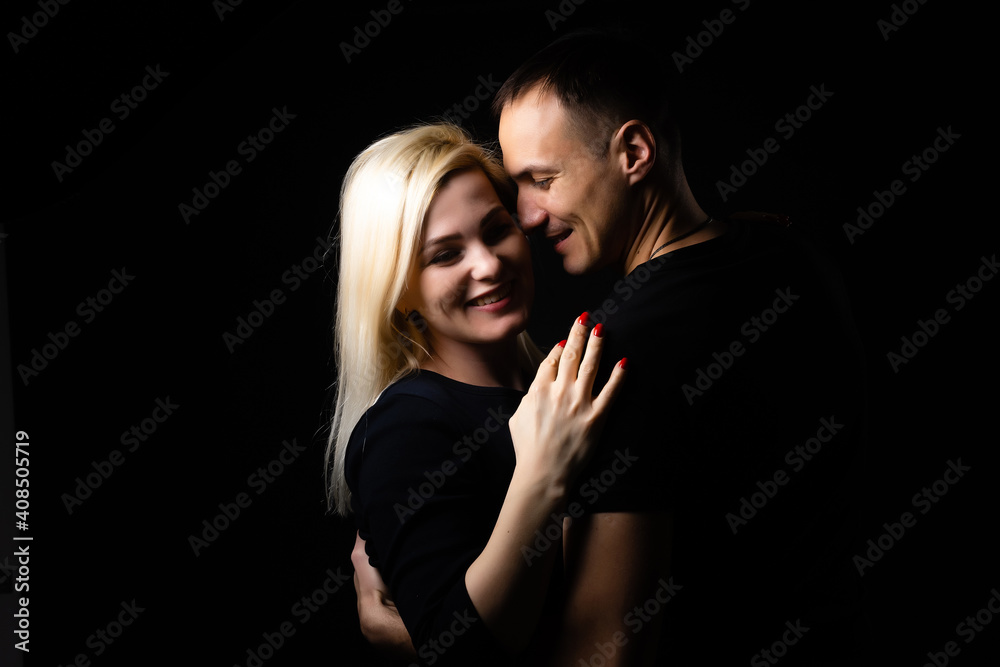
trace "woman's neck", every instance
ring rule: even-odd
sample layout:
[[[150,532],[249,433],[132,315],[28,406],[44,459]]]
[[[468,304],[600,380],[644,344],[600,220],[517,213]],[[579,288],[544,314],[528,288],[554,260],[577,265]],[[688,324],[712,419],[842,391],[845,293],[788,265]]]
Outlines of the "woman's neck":
[[[436,349],[434,354],[420,365],[422,369],[432,371],[454,380],[476,386],[499,387],[511,388],[523,391],[527,390],[517,351],[517,339],[508,342],[486,345],[466,345],[444,350]]]

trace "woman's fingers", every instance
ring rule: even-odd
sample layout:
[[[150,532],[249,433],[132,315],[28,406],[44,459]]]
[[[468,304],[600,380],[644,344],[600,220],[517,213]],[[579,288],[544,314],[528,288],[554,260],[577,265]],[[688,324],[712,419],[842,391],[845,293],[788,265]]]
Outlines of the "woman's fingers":
[[[598,322],[590,332],[586,345],[586,349],[579,366],[576,382],[581,398],[589,399],[593,397],[594,386],[603,348],[603,325]],[[597,396],[592,399],[591,405],[593,417],[599,421],[603,419],[604,413],[609,409],[619,391],[625,375],[626,360],[622,359],[613,369],[610,377]]]
[[[572,395],[585,400],[592,399],[591,407],[598,417],[608,410],[619,390],[625,374],[625,359],[621,360],[613,370],[611,376],[596,398],[592,398],[603,347],[603,324],[597,323],[591,330],[588,324],[589,314],[585,312],[573,323],[567,339],[556,345],[542,363],[536,375],[535,383],[550,383],[561,382],[564,387],[571,386],[573,390],[565,396]]]
[[[599,418],[603,417],[606,412],[614,401],[620,390],[626,374],[627,358],[622,358],[615,366],[609,379],[593,402],[592,406],[595,413]]]
[[[591,329],[587,338],[586,349],[579,365],[577,377],[577,388],[581,396],[588,398],[592,396],[593,388],[599,366],[603,345],[603,325],[599,323]]]
[[[539,366],[532,384],[543,382],[552,382],[556,379],[562,354],[564,350],[563,346],[568,342],[564,340],[559,343],[552,348],[549,353]]]
[[[573,324],[569,334],[559,363],[558,374],[560,378],[569,383],[574,382],[577,378],[577,374],[580,362],[587,344],[587,338],[589,334],[588,323],[588,313],[584,312]]]

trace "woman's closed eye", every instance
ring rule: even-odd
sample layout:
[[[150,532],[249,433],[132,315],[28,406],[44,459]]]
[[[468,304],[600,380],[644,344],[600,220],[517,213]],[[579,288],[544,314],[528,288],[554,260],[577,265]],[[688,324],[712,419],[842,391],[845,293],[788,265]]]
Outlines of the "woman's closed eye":
[[[512,219],[508,216],[504,216],[504,220],[499,220],[488,227],[483,234],[483,239],[488,245],[492,245],[501,241],[515,231],[516,227]]]
[[[435,254],[428,262],[428,264],[445,264],[455,259],[459,255],[459,251],[452,249],[445,249],[447,250],[442,250]]]

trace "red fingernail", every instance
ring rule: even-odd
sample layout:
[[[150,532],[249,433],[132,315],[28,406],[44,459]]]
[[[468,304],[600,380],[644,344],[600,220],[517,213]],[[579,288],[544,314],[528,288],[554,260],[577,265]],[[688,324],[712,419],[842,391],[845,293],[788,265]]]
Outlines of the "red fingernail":
[[[567,341],[565,339],[556,344],[559,347],[564,347]]]
[[[618,365],[624,370],[625,368],[626,370],[627,362],[627,357],[621,359]]]
[[[593,329],[592,333],[596,337],[601,338],[603,331],[603,327],[602,323],[597,323]]]
[[[588,323],[588,312],[584,312],[578,319],[578,323],[585,325]]]

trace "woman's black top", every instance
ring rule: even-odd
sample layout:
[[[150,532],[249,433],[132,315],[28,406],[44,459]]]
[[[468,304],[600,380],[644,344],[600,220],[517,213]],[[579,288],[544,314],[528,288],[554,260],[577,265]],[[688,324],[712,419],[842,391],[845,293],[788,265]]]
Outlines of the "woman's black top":
[[[379,568],[422,661],[428,664],[490,664],[489,659],[503,656],[470,600],[463,576],[484,548],[494,528],[514,470],[515,456],[507,422],[524,394],[509,388],[472,386],[429,371],[419,371],[389,386],[359,421],[350,437],[346,457],[346,478],[352,493],[351,507],[372,565]]]

